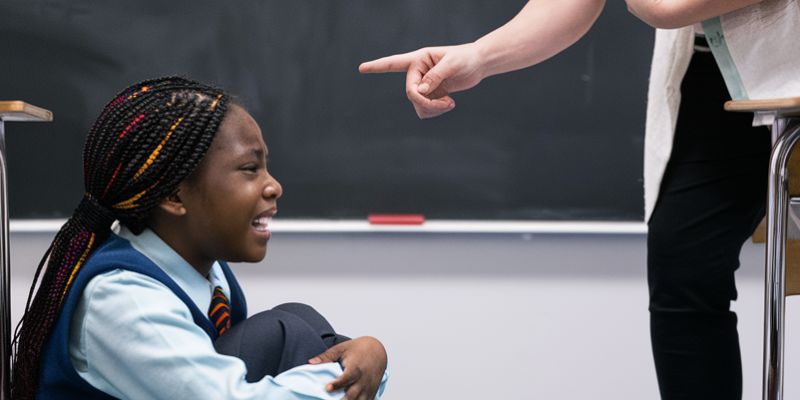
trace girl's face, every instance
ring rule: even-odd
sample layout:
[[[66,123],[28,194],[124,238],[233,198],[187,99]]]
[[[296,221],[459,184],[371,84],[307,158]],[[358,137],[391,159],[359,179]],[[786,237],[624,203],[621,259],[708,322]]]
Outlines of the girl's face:
[[[265,257],[270,236],[269,224],[277,209],[277,199],[282,195],[282,186],[267,172],[267,160],[268,152],[259,127],[252,117],[240,106],[231,104],[208,151],[196,171],[179,185],[178,195],[185,208],[185,234],[190,241],[184,250],[191,254],[182,254],[192,265],[201,265],[215,260],[257,262]]]

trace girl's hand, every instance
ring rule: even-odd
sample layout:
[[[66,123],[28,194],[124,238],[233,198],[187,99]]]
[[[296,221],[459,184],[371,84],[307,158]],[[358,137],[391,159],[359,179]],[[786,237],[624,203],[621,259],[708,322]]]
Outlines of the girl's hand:
[[[387,364],[387,354],[382,344],[376,339],[372,337],[360,337],[333,346],[323,353],[309,360],[309,364],[318,364],[328,362],[336,362],[340,360],[345,372],[337,379],[326,385],[326,390],[333,391],[342,389],[346,391],[346,400],[373,400],[380,386]]]

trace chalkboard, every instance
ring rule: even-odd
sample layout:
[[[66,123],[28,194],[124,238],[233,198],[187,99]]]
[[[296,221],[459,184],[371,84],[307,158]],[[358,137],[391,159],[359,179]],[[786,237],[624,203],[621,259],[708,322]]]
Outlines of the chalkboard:
[[[374,212],[422,213],[431,219],[597,220],[642,220],[642,153],[647,79],[654,31],[627,12],[623,1],[611,1],[590,33],[562,55],[532,68],[487,79],[471,91],[456,95],[456,111],[432,120],[418,120],[404,94],[404,74],[358,75],[357,66],[362,61],[427,45],[455,44],[474,40],[512,18],[525,1],[431,0],[288,0],[168,0],[106,1],[78,0],[4,0],[0,5],[0,35],[3,45],[0,67],[0,99],[21,99],[55,112],[53,124],[17,123],[6,126],[11,218],[65,218],[82,197],[81,154],[85,135],[101,108],[116,92],[134,82],[163,75],[179,75],[221,86],[240,98],[260,124],[271,153],[271,170],[286,190],[279,206],[282,218],[362,218]]]

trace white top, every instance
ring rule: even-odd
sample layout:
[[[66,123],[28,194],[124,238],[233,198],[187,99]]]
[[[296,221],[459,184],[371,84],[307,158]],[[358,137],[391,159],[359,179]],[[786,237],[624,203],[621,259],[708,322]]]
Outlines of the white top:
[[[645,138],[644,171],[645,223],[649,220],[655,206],[664,173],[671,154],[681,95],[681,82],[687,70],[693,53],[694,35],[694,27],[687,27],[670,30],[657,29],[649,84]]]
[[[144,399],[162,398],[177,399],[284,399],[288,400],[341,399],[345,395],[341,390],[329,394],[323,387],[343,373],[339,363],[299,366],[274,377],[268,376],[255,383],[245,382],[246,369],[243,361],[235,357],[218,354],[206,332],[194,323],[190,310],[168,287],[153,278],[130,271],[118,269],[94,277],[85,288],[71,324],[69,346],[70,357],[79,375],[97,389],[117,398]],[[207,279],[201,275],[155,234],[147,229],[138,236],[121,226],[119,235],[166,272],[202,311],[208,309],[214,285],[220,285],[227,294],[229,286],[219,265],[215,263]],[[384,375],[377,398],[382,394],[388,375]]]

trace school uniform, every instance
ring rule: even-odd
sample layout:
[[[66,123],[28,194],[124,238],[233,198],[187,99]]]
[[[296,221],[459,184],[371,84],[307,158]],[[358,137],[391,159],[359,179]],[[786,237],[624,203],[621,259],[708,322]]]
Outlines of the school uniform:
[[[704,45],[704,39],[696,38],[693,26],[674,30],[657,30],[648,97],[644,168],[645,196],[645,219],[648,223],[648,282],[650,291],[651,337],[660,391],[663,399],[740,399],[742,390],[741,364],[735,313],[730,310],[730,302],[736,299],[734,273],[738,266],[741,247],[763,217],[765,210],[770,137],[766,127],[752,127],[752,114],[724,112],[723,103],[730,98],[713,56]]]
[[[329,393],[323,387],[343,373],[340,364],[304,365],[307,359],[325,350],[327,345],[320,336],[301,343],[288,344],[287,354],[265,351],[257,355],[279,360],[280,373],[248,382],[245,378],[249,372],[243,359],[218,353],[214,348],[217,332],[207,315],[214,288],[219,286],[230,300],[231,319],[234,327],[247,325],[244,297],[235,278],[225,263],[215,262],[207,278],[202,276],[154,233],[148,229],[136,236],[123,226],[118,235],[113,234],[89,259],[78,274],[66,299],[52,336],[42,356],[42,370],[38,398],[230,399],[341,399],[343,392]],[[303,324],[302,318],[296,317],[285,335],[294,337],[295,327]],[[267,337],[275,331],[261,331]],[[299,357],[293,350],[303,350]],[[305,324],[305,331],[313,330]],[[385,373],[381,391],[387,378]]]

